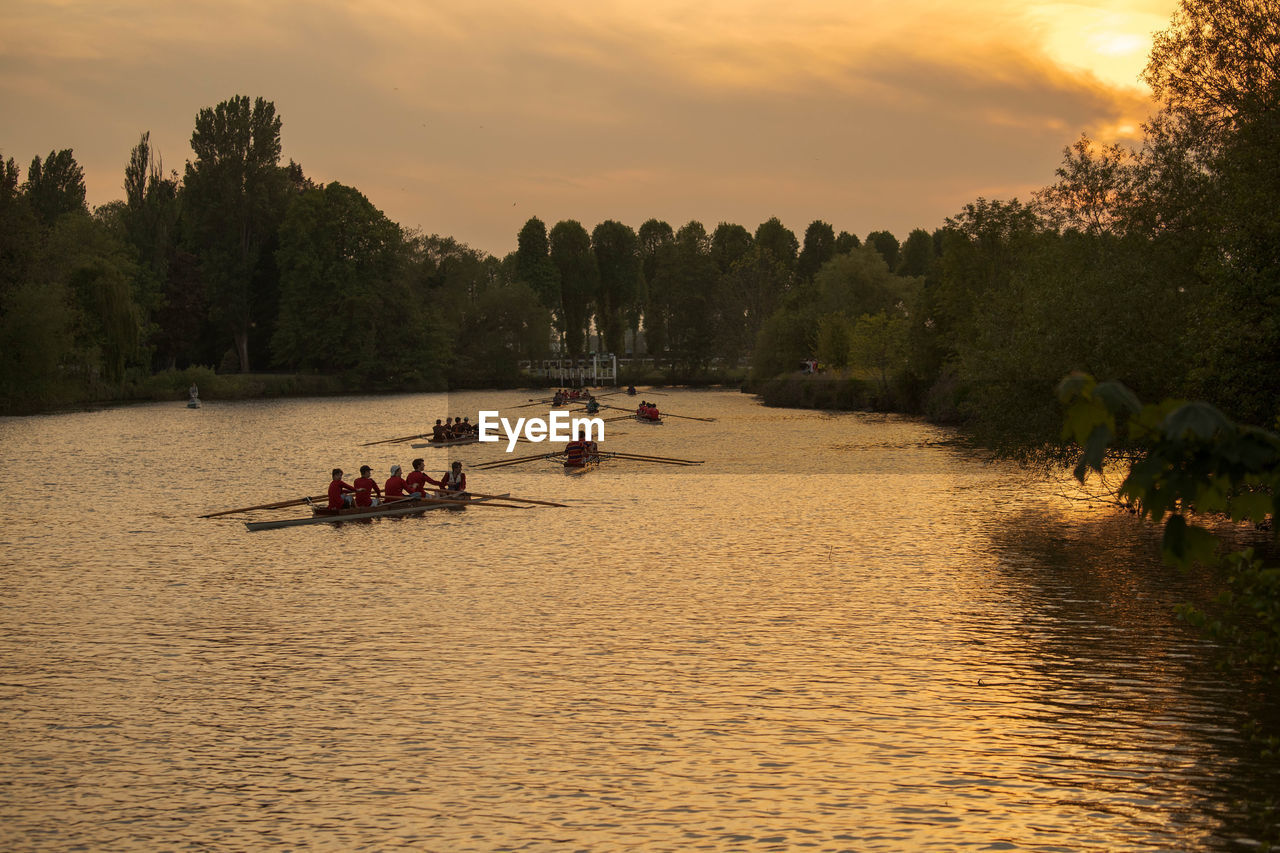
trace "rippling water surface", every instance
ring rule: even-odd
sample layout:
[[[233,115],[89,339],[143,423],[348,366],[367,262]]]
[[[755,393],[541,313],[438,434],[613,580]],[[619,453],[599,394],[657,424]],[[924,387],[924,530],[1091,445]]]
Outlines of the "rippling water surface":
[[[0,841],[3,849],[826,850],[1229,850],[1251,838],[1237,801],[1277,784],[1237,734],[1244,718],[1241,693],[1212,669],[1208,649],[1170,614],[1174,603],[1204,595],[1197,578],[1160,568],[1152,532],[1131,518],[1063,499],[1056,487],[950,447],[946,432],[904,418],[767,409],[738,393],[684,391],[653,395],[667,411],[719,420],[607,425],[605,449],[705,460],[698,468],[618,461],[576,478],[544,462],[471,474],[471,488],[564,502],[571,508],[495,509],[247,533],[243,516],[197,519],[207,511],[323,493],[330,468],[372,464],[381,480],[391,464],[428,454],[430,470],[502,456],[498,445],[432,451],[361,443],[413,432],[448,414],[536,414],[519,392],[147,406],[0,421],[6,499],[0,509]]]

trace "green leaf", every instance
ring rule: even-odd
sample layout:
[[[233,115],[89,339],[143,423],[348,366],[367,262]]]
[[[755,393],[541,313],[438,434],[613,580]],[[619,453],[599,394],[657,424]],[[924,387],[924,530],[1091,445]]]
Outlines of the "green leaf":
[[[1257,492],[1247,492],[1233,496],[1231,500],[1231,518],[1236,521],[1248,520],[1254,523],[1262,523],[1274,510],[1274,498],[1269,494]]]
[[[1199,526],[1187,524],[1185,517],[1179,514],[1172,514],[1166,522],[1162,544],[1162,549],[1166,561],[1183,568],[1194,562],[1207,563],[1212,562],[1218,542],[1215,536],[1207,530]]]
[[[1139,414],[1143,408],[1141,403],[1131,390],[1118,381],[1109,381],[1097,385],[1093,392],[1093,397],[1102,401],[1109,411],[1113,414],[1126,413],[1132,415]]]
[[[1062,433],[1063,438],[1069,439],[1082,446],[1087,444],[1096,429],[1104,426],[1110,435],[1114,429],[1114,419],[1102,404],[1095,400],[1078,399],[1069,406],[1065,415]]]
[[[1113,430],[1106,424],[1099,424],[1093,430],[1088,437],[1082,457],[1082,462],[1090,468],[1100,472],[1107,448],[1113,436]]]
[[[1214,406],[1200,401],[1195,401],[1185,404],[1174,411],[1164,420],[1163,429],[1170,438],[1179,439],[1191,436],[1204,440],[1211,439],[1217,432],[1231,430],[1235,425]]]
[[[1058,398],[1064,405],[1070,403],[1078,397],[1088,398],[1096,385],[1096,381],[1090,374],[1076,371],[1071,373],[1060,382],[1057,390]]]

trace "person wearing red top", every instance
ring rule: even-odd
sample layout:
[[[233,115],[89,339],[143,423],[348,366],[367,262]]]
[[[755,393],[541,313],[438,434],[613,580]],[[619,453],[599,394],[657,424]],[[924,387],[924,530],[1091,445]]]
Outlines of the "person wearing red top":
[[[381,496],[382,492],[377,483],[370,477],[371,467],[366,465],[360,468],[361,476],[354,481],[355,503],[356,507],[367,507],[375,505],[373,495]]]
[[[462,471],[462,461],[454,461],[449,472],[444,475],[440,484],[442,490],[449,493],[448,497],[465,497],[465,493],[466,487],[466,475]]]
[[[574,439],[567,443],[564,451],[565,457],[563,464],[566,467],[583,467],[586,463],[587,443],[575,435]]]
[[[350,499],[346,497],[344,493],[355,493],[355,488],[342,480],[343,472],[339,467],[332,470],[332,479],[328,489],[328,510],[340,510],[349,505]]]
[[[391,465],[389,478],[385,481],[384,488],[384,495],[387,500],[397,500],[406,497],[405,491],[406,487],[406,480],[400,476],[402,470],[400,465]]]
[[[405,489],[408,494],[415,497],[426,497],[427,484],[440,488],[442,484],[424,473],[425,462],[421,457],[412,461],[413,471],[405,478]]]

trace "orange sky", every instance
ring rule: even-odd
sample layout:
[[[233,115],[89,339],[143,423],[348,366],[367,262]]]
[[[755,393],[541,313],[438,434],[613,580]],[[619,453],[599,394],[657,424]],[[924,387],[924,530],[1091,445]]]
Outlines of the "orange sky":
[[[1109,140],[1131,136],[1152,107],[1138,79],[1155,31],[1167,27],[1175,0],[1035,3],[981,0],[960,4],[906,0],[770,0],[644,0],[474,0],[465,4],[426,0],[182,0],[8,0],[0,43],[0,154],[26,168],[32,157],[70,146],[85,170],[90,204],[121,198],[124,165],[141,132],[149,129],[166,167],[182,171],[196,112],[238,93],[273,100],[283,120],[283,152],[315,180],[353,185],[396,222],[501,255],[514,249],[517,231],[530,216],[594,224],[613,218],[637,227],[647,218],[754,226],[774,215],[800,235],[814,218],[865,237],[870,230],[932,229],[975,198],[1023,198],[1050,181],[1063,149],[1084,130]]]

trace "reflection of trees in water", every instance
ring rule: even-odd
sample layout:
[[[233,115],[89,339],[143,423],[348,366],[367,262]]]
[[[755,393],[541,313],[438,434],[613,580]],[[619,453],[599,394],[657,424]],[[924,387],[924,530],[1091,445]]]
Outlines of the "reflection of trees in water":
[[[1274,702],[1257,683],[1223,670],[1215,646],[1176,614],[1180,603],[1208,609],[1221,586],[1219,571],[1203,565],[1179,571],[1160,560],[1160,527],[1120,511],[1073,511],[1069,503],[1064,513],[1030,509],[1010,515],[990,532],[998,569],[1011,590],[1022,592],[1010,617],[1021,621],[1022,644],[1010,654],[1030,652],[1035,658],[1026,663],[1041,694],[1035,717],[1054,732],[1059,750],[1096,752],[1101,772],[1119,790],[1131,795],[1135,786],[1147,797],[1157,785],[1146,774],[1171,774],[1162,795],[1184,798],[1229,836],[1275,841],[1277,831],[1256,801],[1260,792],[1275,791],[1278,767],[1244,734],[1256,720],[1269,730],[1280,730]],[[1238,525],[1223,525],[1233,548],[1260,535]],[[1110,732],[1108,743],[1091,742],[1100,732]]]

